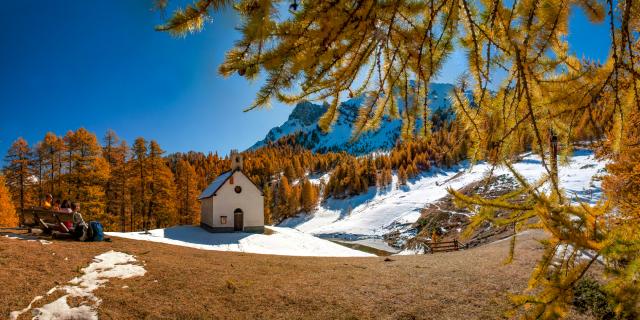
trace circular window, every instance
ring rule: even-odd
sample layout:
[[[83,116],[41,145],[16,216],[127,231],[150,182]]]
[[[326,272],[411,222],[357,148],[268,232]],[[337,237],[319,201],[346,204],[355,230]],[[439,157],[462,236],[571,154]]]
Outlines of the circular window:
[[[241,186],[236,186],[234,189],[236,193],[241,193],[242,189]]]

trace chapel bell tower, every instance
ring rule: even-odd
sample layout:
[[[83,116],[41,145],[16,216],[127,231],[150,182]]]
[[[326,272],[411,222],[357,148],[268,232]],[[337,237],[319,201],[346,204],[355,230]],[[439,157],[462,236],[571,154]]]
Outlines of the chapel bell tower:
[[[241,172],[243,169],[243,158],[241,154],[235,149],[230,151],[230,153],[231,167],[232,171],[240,170]]]

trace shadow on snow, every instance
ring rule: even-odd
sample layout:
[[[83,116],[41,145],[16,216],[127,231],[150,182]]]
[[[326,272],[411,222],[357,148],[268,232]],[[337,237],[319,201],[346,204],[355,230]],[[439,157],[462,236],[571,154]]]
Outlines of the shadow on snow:
[[[238,232],[228,233],[211,233],[199,227],[193,226],[180,226],[164,229],[163,237],[168,239],[202,245],[238,245],[241,240],[252,235],[251,233]],[[160,235],[152,234],[152,236],[161,237]]]

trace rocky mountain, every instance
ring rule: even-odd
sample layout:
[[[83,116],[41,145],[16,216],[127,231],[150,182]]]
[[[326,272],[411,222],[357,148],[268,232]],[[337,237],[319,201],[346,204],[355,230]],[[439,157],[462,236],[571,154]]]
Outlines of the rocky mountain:
[[[251,149],[258,148],[270,142],[276,141],[285,136],[302,132],[303,141],[298,141],[306,147],[317,152],[344,151],[354,154],[364,154],[381,150],[388,150],[398,142],[401,125],[401,120],[385,117],[378,130],[364,133],[357,140],[352,141],[353,126],[357,118],[360,105],[364,102],[364,97],[356,97],[341,103],[339,107],[340,115],[330,131],[325,133],[317,125],[318,120],[326,111],[328,106],[305,101],[296,105],[286,122],[279,126],[271,129],[263,140],[257,142]],[[449,119],[453,117],[449,96],[454,87],[450,84],[442,83],[432,83],[429,92],[431,112],[441,118]]]

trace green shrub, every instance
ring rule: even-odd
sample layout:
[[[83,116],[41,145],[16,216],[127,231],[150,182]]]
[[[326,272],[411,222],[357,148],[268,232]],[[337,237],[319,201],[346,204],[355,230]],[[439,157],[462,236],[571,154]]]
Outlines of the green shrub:
[[[609,301],[607,294],[601,287],[597,281],[589,278],[585,278],[579,281],[574,290],[573,304],[577,310],[583,313],[590,313],[597,319],[616,319],[613,307]]]

